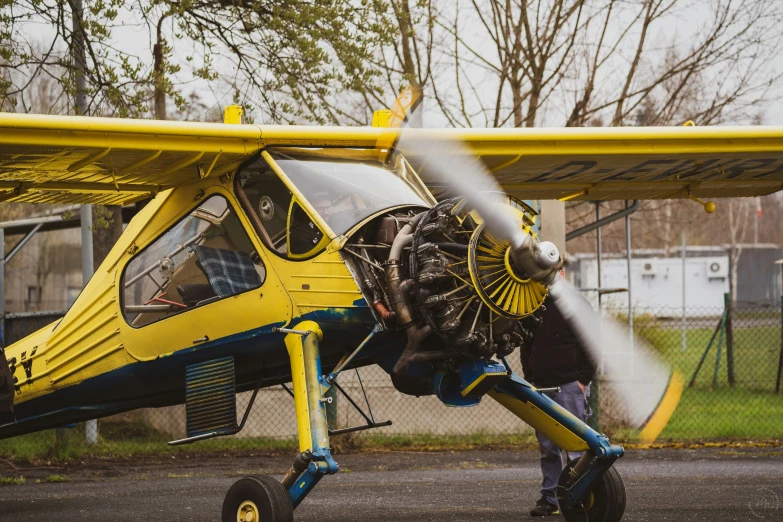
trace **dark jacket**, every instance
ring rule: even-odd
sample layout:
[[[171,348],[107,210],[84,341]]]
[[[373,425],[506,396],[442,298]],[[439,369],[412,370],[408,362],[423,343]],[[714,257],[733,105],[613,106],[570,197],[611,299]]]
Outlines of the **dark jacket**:
[[[0,425],[14,421],[14,391],[13,376],[5,356],[1,339],[0,342]]]
[[[585,350],[572,331],[570,327],[551,300],[547,295],[542,308],[534,314],[541,322],[537,326],[530,320],[523,323],[534,334],[521,346],[520,355],[525,378],[538,387],[556,387],[576,380],[585,385],[590,383],[595,373],[596,364]]]

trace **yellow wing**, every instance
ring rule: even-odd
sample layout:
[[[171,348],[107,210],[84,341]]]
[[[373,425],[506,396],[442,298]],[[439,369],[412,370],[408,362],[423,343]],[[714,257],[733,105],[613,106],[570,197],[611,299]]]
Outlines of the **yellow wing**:
[[[783,127],[711,127],[637,128],[610,128],[408,130],[404,132],[429,134],[430,139],[464,141],[469,152],[480,156],[507,192],[524,199],[567,199],[600,200],[683,198],[689,196],[709,198],[755,196],[773,193],[783,188]],[[232,125],[76,117],[0,114],[0,201],[119,204],[130,202],[171,187],[189,183],[206,176],[219,176],[233,171],[240,163],[265,146],[364,147],[386,148],[398,131],[390,128]],[[425,158],[411,157],[411,161],[426,181],[428,177]]]
[[[462,138],[473,153],[480,156],[507,192],[523,199],[623,200],[628,199],[661,199],[694,197],[713,198],[759,196],[783,189],[783,128],[775,127],[633,127],[625,128],[499,129],[474,129],[435,133],[444,139]],[[409,158],[425,180],[428,178],[426,161]]]
[[[218,176],[235,169],[242,160],[260,148],[260,131],[258,126],[187,123],[121,119],[7,114],[0,114],[0,200],[33,203],[76,203],[121,204],[141,199],[165,189],[197,180],[205,176]]]

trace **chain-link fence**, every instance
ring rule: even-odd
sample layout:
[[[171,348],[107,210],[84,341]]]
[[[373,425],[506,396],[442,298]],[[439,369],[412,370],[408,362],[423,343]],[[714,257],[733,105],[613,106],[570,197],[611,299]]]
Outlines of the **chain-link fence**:
[[[639,346],[645,345],[678,370],[686,380],[679,406],[659,439],[676,441],[743,439],[748,440],[783,439],[783,383],[780,378],[783,359],[782,303],[774,305],[736,304],[731,311],[723,306],[687,310],[665,309],[635,310],[634,315],[634,342]],[[352,439],[380,441],[386,443],[418,437],[430,444],[479,441],[486,445],[495,440],[519,440],[532,437],[531,429],[489,397],[473,408],[446,408],[433,396],[415,397],[404,395],[395,390],[387,374],[375,366],[340,375],[340,385],[368,415],[367,401],[376,422],[392,420],[393,425],[350,435]],[[100,436],[97,445],[86,446],[84,424],[0,441],[0,455],[21,459],[37,457],[60,458],[85,454],[127,455],[169,452],[167,441],[185,437],[185,406],[164,408],[140,410],[100,420]],[[186,450],[252,451],[261,448],[285,448],[294,451],[296,430],[293,398],[281,387],[260,390],[243,431],[234,436],[209,440],[182,447]],[[623,425],[621,403],[613,393],[611,378],[604,377],[598,382],[601,392],[597,412],[600,428],[616,440],[634,441],[634,433]],[[365,424],[365,419],[344,397],[338,396],[332,418],[339,428]],[[244,393],[237,397],[237,415],[242,416],[252,394]],[[622,323],[627,322],[627,311],[610,309],[603,312]],[[513,370],[522,374],[517,353],[507,359]]]
[[[682,310],[668,309],[637,310],[634,314],[634,335],[682,375],[685,385],[679,405],[660,437],[671,440],[783,439],[783,339],[781,310],[783,303],[738,303],[731,305],[727,299],[724,307],[690,308],[683,315]],[[612,401],[611,393],[602,399],[601,424],[607,430],[622,428],[617,403]],[[608,310],[620,320],[627,321],[627,311]]]

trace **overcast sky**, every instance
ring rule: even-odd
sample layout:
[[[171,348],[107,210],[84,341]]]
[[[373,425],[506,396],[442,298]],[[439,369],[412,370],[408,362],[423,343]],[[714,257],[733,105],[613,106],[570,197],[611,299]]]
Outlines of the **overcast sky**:
[[[174,60],[183,67],[175,80],[183,94],[197,93],[207,108],[219,110],[232,102],[232,90],[226,82],[220,80],[209,82],[193,78],[193,68],[200,66],[198,52],[193,63],[184,59],[195,52],[188,42],[175,40],[173,44],[175,51]],[[152,57],[150,33],[135,13],[126,11],[118,19],[122,21],[113,31],[113,43],[117,48],[129,53],[151,67]],[[700,28],[699,20],[706,17],[701,8],[689,7],[674,13],[665,24],[659,24],[649,41],[651,49],[662,48],[672,41],[687,42]],[[472,46],[480,50],[490,59],[494,59],[494,48],[481,33],[479,22],[467,9],[462,9],[460,17],[463,34]],[[783,125],[783,108],[780,101],[773,98],[781,95],[779,87],[764,108],[759,111],[765,125]],[[543,126],[560,126],[566,120],[555,100],[543,109],[539,124]],[[425,106],[424,126],[445,126],[446,120],[431,107]],[[467,66],[467,73],[476,84],[487,81],[487,74],[479,68]],[[52,35],[51,28],[40,26],[32,28],[42,44],[47,44]],[[233,76],[232,66],[228,61],[216,58],[216,66],[227,79]],[[783,53],[778,53],[768,67],[772,70],[783,70]],[[174,39],[175,32],[173,23],[166,23],[164,31],[169,39]],[[265,123],[263,115],[258,109],[253,116],[256,122]],[[447,76],[453,74],[447,63],[443,62],[441,68]],[[447,3],[445,14],[448,18],[453,11],[452,4]],[[394,93],[387,93],[389,107],[394,101]],[[490,98],[494,96],[494,89],[487,87],[487,94]],[[702,0],[693,0],[693,5],[698,5]],[[174,111],[173,104],[169,103],[169,111]]]

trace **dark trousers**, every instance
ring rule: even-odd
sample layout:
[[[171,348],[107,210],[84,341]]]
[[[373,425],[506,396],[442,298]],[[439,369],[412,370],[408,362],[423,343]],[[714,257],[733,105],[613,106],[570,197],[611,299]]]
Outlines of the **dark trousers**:
[[[539,432],[536,432],[541,455],[540,462],[543,478],[541,489],[541,497],[552,504],[557,504],[556,490],[559,478],[564,466],[562,451],[558,446]],[[578,383],[574,381],[560,386],[561,392],[546,394],[557,403],[582,421],[586,420],[586,406],[589,395],[589,386],[583,393]],[[567,452],[568,461],[581,457],[582,452]]]

